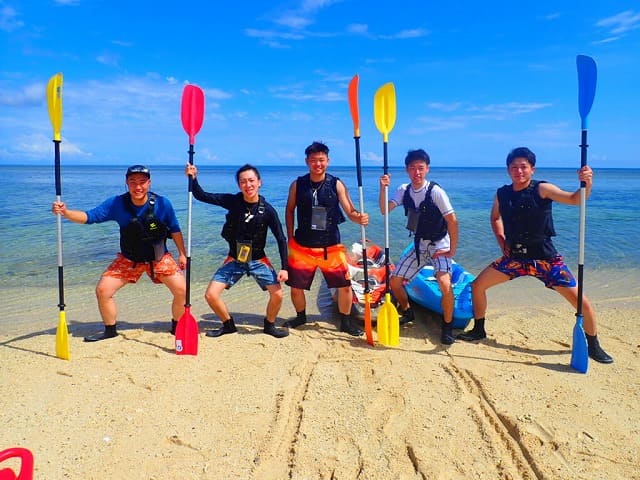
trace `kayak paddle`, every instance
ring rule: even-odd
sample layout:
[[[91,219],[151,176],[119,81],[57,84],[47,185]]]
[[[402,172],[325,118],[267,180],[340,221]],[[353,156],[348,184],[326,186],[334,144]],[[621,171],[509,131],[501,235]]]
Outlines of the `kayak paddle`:
[[[49,79],[46,90],[49,116],[51,124],[53,128],[53,138],[55,153],[55,159],[54,163],[55,173],[55,179],[56,201],[61,202],[60,144],[61,140],[62,112],[62,94],[63,78],[62,73],[57,73]],[[70,354],[67,323],[66,318],[64,298],[63,265],[62,242],[62,215],[57,213],[57,254],[58,286],[59,300],[58,304],[59,310],[59,319],[56,334],[56,356],[61,359],[70,360]]]
[[[388,346],[399,346],[399,315],[396,307],[392,304],[390,291],[389,236],[388,186],[384,186],[384,193],[385,260],[386,288],[384,303],[379,307],[377,325],[378,341],[382,344]],[[383,136],[383,155],[384,161],[383,168],[384,174],[388,175],[388,140],[389,134],[393,128],[396,120],[396,104],[395,89],[393,83],[387,83],[377,90],[374,97],[374,116],[376,127]]]
[[[356,167],[359,196],[359,208],[361,213],[364,213],[364,198],[361,166],[360,149],[360,134],[359,121],[358,92],[359,76],[356,74],[349,83],[348,92],[349,105],[354,128],[355,154]],[[366,245],[366,234],[364,225],[361,225],[362,256],[362,260],[364,279],[364,290],[365,302],[364,323],[367,343],[372,346],[374,345],[372,330],[371,307],[371,294],[369,284]]]
[[[190,295],[191,249],[191,226],[192,204],[192,190],[193,178],[188,176],[188,203],[187,226],[187,246],[186,281],[186,297],[185,310],[176,327],[175,342],[176,355],[197,355],[198,345],[198,325],[191,312]],[[183,127],[189,138],[189,163],[193,165],[195,136],[201,129],[204,117],[204,94],[201,88],[194,85],[186,85],[183,91],[181,106],[181,119]]]
[[[583,180],[580,187],[579,255],[578,270],[578,292],[576,318],[576,322],[573,329],[573,342],[570,366],[581,373],[586,373],[588,368],[588,347],[583,326],[583,286],[584,254],[586,211],[586,185]],[[592,106],[595,94],[597,75],[597,68],[594,60],[590,56],[578,55],[576,59],[578,74],[579,98],[579,112],[581,120],[581,168],[587,165],[587,118]]]

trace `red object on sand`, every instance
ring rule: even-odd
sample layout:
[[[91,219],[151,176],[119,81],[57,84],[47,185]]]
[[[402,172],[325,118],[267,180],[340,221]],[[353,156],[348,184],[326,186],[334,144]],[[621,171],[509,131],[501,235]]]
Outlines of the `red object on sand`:
[[[12,458],[20,458],[21,462],[20,470],[17,476],[11,468],[6,468],[0,469],[0,480],[32,480],[33,478],[34,463],[33,454],[27,449],[19,447],[13,447],[0,452],[0,462]]]

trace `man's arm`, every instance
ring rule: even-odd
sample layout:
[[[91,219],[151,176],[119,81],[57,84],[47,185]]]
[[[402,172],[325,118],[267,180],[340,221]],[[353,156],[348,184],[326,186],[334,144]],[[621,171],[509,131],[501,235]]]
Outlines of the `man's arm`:
[[[381,176],[380,179],[379,202],[380,213],[384,215],[385,211],[384,192],[384,187],[390,188],[390,175],[386,174]],[[388,211],[391,212],[397,205],[392,201],[388,199]]]
[[[296,180],[290,185],[289,192],[287,202],[285,209],[285,220],[288,240],[294,239],[294,214],[296,207],[297,198],[296,197],[297,193]]]
[[[336,187],[340,204],[347,217],[353,222],[365,226],[368,224],[368,214],[360,212],[356,209],[352,201],[347,188],[342,181],[338,180],[336,183]]]
[[[490,216],[491,227],[497,242],[499,246],[501,251],[506,254],[505,247],[506,243],[505,242],[504,226],[502,220],[499,208],[499,203],[497,195],[494,198],[494,200]]]
[[[75,223],[86,224],[88,219],[87,215],[85,211],[77,210],[73,210],[67,209],[65,202],[54,202],[52,208],[52,212],[57,215],[58,214],[67,219]]]

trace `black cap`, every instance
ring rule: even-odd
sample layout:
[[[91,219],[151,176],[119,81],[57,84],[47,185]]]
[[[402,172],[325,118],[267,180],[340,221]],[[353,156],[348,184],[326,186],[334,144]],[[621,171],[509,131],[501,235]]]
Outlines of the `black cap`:
[[[147,176],[147,178],[150,178],[150,171],[148,167],[141,165],[131,165],[127,170],[126,174],[126,178],[133,174],[143,174]]]

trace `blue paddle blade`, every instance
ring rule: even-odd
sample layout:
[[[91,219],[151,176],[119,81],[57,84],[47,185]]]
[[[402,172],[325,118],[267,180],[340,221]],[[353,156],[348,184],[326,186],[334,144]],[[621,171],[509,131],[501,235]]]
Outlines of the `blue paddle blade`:
[[[583,329],[583,319],[582,315],[576,315],[576,322],[573,329],[573,342],[570,367],[581,373],[586,373],[588,368],[588,346],[584,330]]]
[[[590,57],[583,55],[578,55],[576,61],[578,73],[579,93],[579,111],[582,123],[580,128],[587,129],[587,117],[591,109],[595,95],[597,79],[597,69],[595,61]]]

